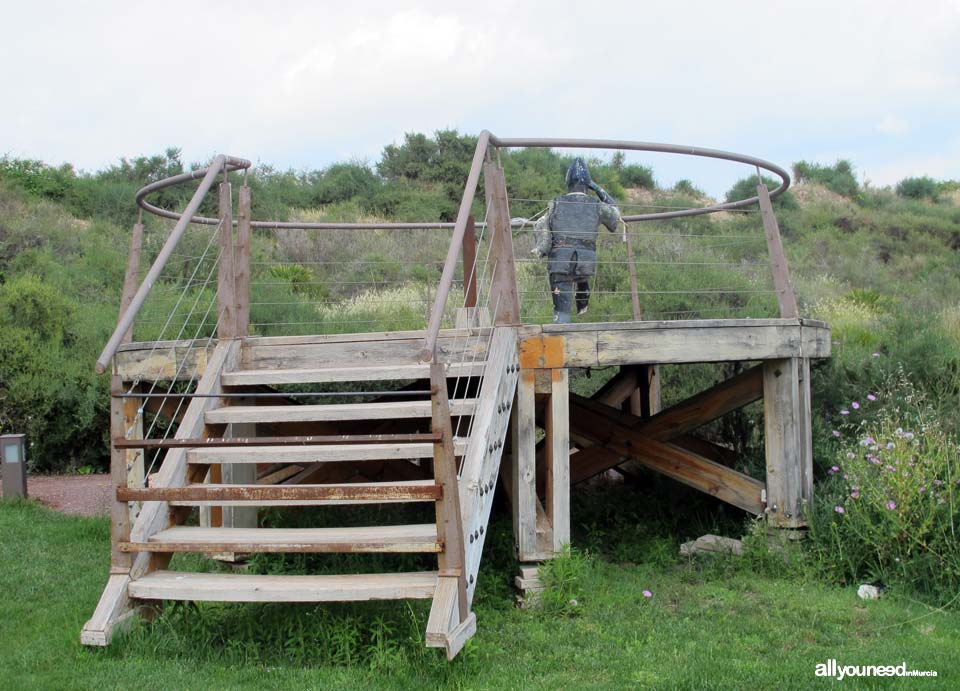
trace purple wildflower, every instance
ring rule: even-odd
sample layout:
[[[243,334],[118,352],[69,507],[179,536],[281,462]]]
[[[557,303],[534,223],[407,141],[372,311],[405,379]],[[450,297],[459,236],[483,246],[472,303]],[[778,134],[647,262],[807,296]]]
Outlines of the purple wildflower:
[[[857,499],[860,496],[858,491],[855,490],[850,493],[850,497],[853,499]]]
[[[842,409],[840,412],[841,415],[848,415],[850,414],[849,410],[845,409]]]
[[[851,405],[852,408],[856,410],[860,408],[860,406],[859,402],[855,401],[853,401]]]
[[[843,506],[838,505],[834,507],[835,512],[836,512],[840,514],[844,514],[845,510]]]
[[[889,500],[886,504],[886,508],[890,510],[894,510],[896,508],[896,504],[894,500]]]
[[[652,598],[653,596],[652,592],[648,590],[643,590],[642,593],[643,597],[648,598]]]
[[[872,353],[871,357],[876,358],[880,357],[880,353],[876,352],[875,352],[873,353]]]
[[[835,438],[839,438],[841,435],[839,431],[833,429],[832,434]]]
[[[926,491],[926,486],[920,486],[918,491],[920,492],[918,493],[922,493]]]
[[[840,470],[838,466],[834,465],[828,471],[828,475],[833,475],[839,471]]]
[[[877,400],[877,398],[876,396],[872,394],[868,394],[867,397],[868,400],[872,402]]]

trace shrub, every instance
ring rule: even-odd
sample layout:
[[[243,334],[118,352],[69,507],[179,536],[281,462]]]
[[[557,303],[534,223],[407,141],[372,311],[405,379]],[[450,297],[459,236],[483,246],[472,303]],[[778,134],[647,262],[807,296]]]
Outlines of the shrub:
[[[811,182],[819,184],[836,193],[849,198],[855,197],[860,189],[856,179],[853,165],[847,160],[839,160],[832,166],[800,161],[794,164],[793,171],[797,182]]]
[[[731,202],[757,196],[757,180],[755,175],[737,181],[725,195],[725,202]],[[798,208],[796,200],[788,190],[772,200],[773,206],[778,209],[794,210]],[[776,189],[779,185],[778,180],[762,175],[762,180],[770,192]]]
[[[938,183],[933,178],[926,176],[922,177],[909,177],[902,180],[896,185],[895,191],[899,196],[911,199],[922,199],[926,198],[936,202],[940,190]]]
[[[696,197],[704,197],[704,192],[698,188],[688,179],[680,179],[673,186],[672,191],[676,193]]]
[[[654,177],[652,168],[637,164],[623,165],[619,172],[620,181],[625,188],[641,188],[651,190],[656,189],[656,183]]]
[[[844,585],[868,582],[901,590],[940,604],[955,600],[960,584],[960,544],[954,535],[960,516],[960,450],[955,439],[941,428],[938,417],[902,374],[877,394],[865,394],[862,401],[852,402],[837,415],[835,455],[825,481],[820,483],[811,523],[812,546],[828,575]]]

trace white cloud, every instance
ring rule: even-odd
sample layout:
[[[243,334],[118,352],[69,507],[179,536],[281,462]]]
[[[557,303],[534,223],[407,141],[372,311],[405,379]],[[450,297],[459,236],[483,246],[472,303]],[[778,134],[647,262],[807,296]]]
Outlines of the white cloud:
[[[909,124],[905,119],[892,115],[887,115],[877,124],[877,131],[884,134],[893,135],[901,135],[906,133],[909,129]]]
[[[938,179],[951,179],[960,180],[960,137],[949,142],[945,142],[941,151],[931,155],[899,158],[882,164],[867,167],[864,172],[867,179],[876,186],[892,185],[907,177],[922,176],[928,176]]]

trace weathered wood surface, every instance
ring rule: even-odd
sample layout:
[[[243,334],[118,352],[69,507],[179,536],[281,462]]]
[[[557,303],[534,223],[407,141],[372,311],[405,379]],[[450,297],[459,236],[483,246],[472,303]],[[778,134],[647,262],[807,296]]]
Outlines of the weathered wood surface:
[[[654,419],[647,421],[588,399],[570,397],[576,411],[571,417],[571,425],[579,436],[586,438],[596,445],[602,445],[620,455],[629,457],[643,465],[674,479],[755,514],[763,513],[762,492],[764,488],[763,483],[712,461],[677,445],[661,441],[647,434]]]
[[[774,285],[777,294],[780,316],[784,318],[795,318],[799,316],[799,311],[776,217],[766,185],[761,183],[757,187],[761,216],[764,228]]]
[[[251,252],[251,190],[246,184],[238,189],[238,205],[236,238],[234,290],[236,302],[236,310],[235,315],[237,336],[246,337],[249,333],[250,311],[250,286],[251,272],[250,268]]]
[[[457,572],[456,581],[457,586],[458,622],[463,620],[470,610],[466,588],[464,534],[457,474],[457,464],[454,449],[454,434],[447,388],[447,383],[442,364],[435,361],[431,363],[431,430],[441,437],[433,444],[433,463],[436,482],[443,488],[443,496],[435,502],[436,533],[444,541],[444,548],[438,558],[439,569],[441,573]]]
[[[417,380],[429,378],[429,364],[394,364],[388,365],[357,367],[344,367],[340,366],[321,368],[244,370],[223,374],[223,384],[229,386],[242,386],[309,383],[337,383],[341,382]],[[468,362],[466,363],[447,363],[445,372],[448,377],[469,376],[480,376],[483,372],[484,362]]]
[[[232,214],[231,184],[226,182],[219,185],[219,212],[221,221],[219,229],[219,254],[217,296],[217,335],[220,340],[238,337],[237,320],[237,312],[234,233]]]
[[[129,507],[126,502],[115,499],[111,504],[111,569],[129,569],[131,562],[130,557],[118,550],[117,544],[130,538],[131,520]],[[111,378],[111,415],[110,419],[111,439],[125,436],[128,424],[125,413],[124,399],[117,397],[124,392],[122,379],[115,375]],[[111,446],[111,484],[118,489],[128,486],[127,451]]]
[[[520,560],[534,560],[525,555],[538,554],[536,531],[536,435],[535,412],[535,375],[533,369],[521,369],[517,387],[513,428],[511,473],[510,482],[511,500],[516,551]]]
[[[497,162],[488,161],[483,164],[483,169],[491,247],[489,260],[490,266],[490,288],[489,303],[493,310],[494,324],[499,325],[517,325],[521,323],[520,308],[508,198],[503,170]]]
[[[339,552],[439,552],[443,548],[434,523],[408,525],[334,528],[212,528],[177,526],[155,533],[147,541],[121,543],[120,548],[125,551],[138,552],[239,552],[248,553],[305,552],[316,553]]]
[[[242,447],[229,447],[194,449],[188,450],[188,462],[195,464],[244,463],[258,464],[269,463],[289,463],[304,464],[326,462],[429,458],[433,457],[433,445],[428,443],[400,444],[389,443],[385,444],[355,444],[314,446]],[[465,442],[458,440],[455,445],[456,455],[462,455],[466,447]]]
[[[569,404],[568,373],[567,369],[550,370],[552,388],[546,411],[546,506],[547,516],[552,527],[552,549],[559,553],[570,540],[570,452]]]
[[[808,432],[806,401],[801,396],[802,361],[794,358],[764,363],[764,433],[766,461],[768,521],[772,526],[787,528],[801,527],[806,524],[802,514],[805,489],[808,483],[807,477],[812,471],[812,460],[809,453],[810,446],[804,437]]]
[[[421,401],[395,401],[360,403],[326,404],[288,406],[252,405],[245,406],[233,405],[209,411],[206,416],[207,423],[214,424],[266,422],[270,423],[291,422],[378,420],[426,418],[431,416],[429,399]],[[457,399],[450,402],[451,413],[455,416],[472,414],[476,406],[475,399]]]
[[[386,483],[359,483],[278,485],[200,484],[181,487],[119,488],[116,497],[122,501],[166,501],[173,505],[181,504],[195,506],[208,504],[229,505],[315,505],[365,503],[416,502],[434,501],[442,496],[442,487],[431,480]]]
[[[132,616],[134,605],[127,593],[127,586],[130,582],[159,567],[162,562],[149,554],[137,554],[133,560],[127,573],[111,575],[91,619],[87,621],[81,633],[81,642],[86,645],[108,645],[116,628]],[[239,356],[240,342],[235,341],[218,343],[211,354],[208,367],[198,381],[196,393],[215,394],[220,392],[219,375],[224,368],[236,366]],[[167,502],[145,502],[130,531],[130,540],[143,541],[170,524],[170,510]],[[186,452],[182,449],[174,449],[167,453],[154,482],[154,486],[181,486],[186,484],[187,474]],[[200,436],[204,429],[203,414],[207,409],[218,405],[218,398],[193,398],[185,413],[175,436],[186,437]]]
[[[139,286],[139,271],[143,240],[144,225],[138,221],[132,228],[130,247],[121,298],[120,313],[121,318],[131,304]],[[131,343],[133,335],[133,324],[125,333],[121,343]]]
[[[335,575],[258,575],[159,571],[149,574],[129,585],[130,596],[140,599],[163,600],[187,600],[233,602],[314,602],[410,599],[427,599],[433,597],[437,579],[437,572],[390,573]]]

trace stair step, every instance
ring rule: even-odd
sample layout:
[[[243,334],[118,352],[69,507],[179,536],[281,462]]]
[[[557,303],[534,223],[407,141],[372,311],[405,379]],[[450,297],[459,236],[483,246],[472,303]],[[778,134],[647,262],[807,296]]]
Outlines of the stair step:
[[[146,542],[120,542],[120,550],[126,552],[229,552],[250,553],[309,552],[313,553],[340,552],[440,552],[442,548],[435,524],[328,528],[212,528],[177,526],[156,533]]]
[[[267,385],[286,384],[352,382],[367,381],[391,381],[429,379],[430,373],[430,364],[397,364],[360,367],[343,367],[241,370],[222,374],[221,383],[227,386]],[[445,367],[447,375],[451,377],[468,376],[481,376],[484,370],[485,362],[474,363],[451,363]]]
[[[432,598],[436,586],[437,572],[429,572],[333,575],[258,575],[156,571],[129,583],[128,594],[132,598],[155,600],[188,600],[234,602],[310,602],[353,601]]]
[[[184,487],[140,488],[117,488],[118,501],[167,501],[173,506],[295,506],[360,504],[435,501],[442,496],[441,486],[433,480],[416,480],[390,483],[373,483],[274,485],[194,484]]]
[[[293,463],[306,464],[320,462],[385,460],[430,458],[433,456],[433,444],[427,443],[398,444],[394,443],[293,446],[230,447],[189,449],[187,453],[187,462],[197,464],[248,463]],[[455,445],[456,454],[462,457],[466,448],[466,441],[457,439]]]
[[[208,411],[205,415],[205,423],[210,424],[307,422],[373,420],[427,418],[431,416],[431,400],[420,401],[395,401],[364,403],[298,405],[228,406]],[[455,399],[450,401],[451,415],[468,415],[473,413],[476,405],[476,399]]]

